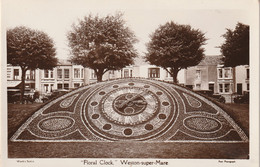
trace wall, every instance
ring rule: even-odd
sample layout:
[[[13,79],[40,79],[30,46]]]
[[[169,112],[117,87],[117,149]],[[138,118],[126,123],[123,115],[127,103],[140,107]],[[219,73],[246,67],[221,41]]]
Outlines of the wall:
[[[206,66],[195,66],[187,69],[186,76],[186,85],[192,85],[194,90],[209,90],[208,85],[208,67]],[[200,84],[200,88],[199,86]]]
[[[244,65],[242,66],[238,66],[235,68],[236,72],[235,74],[236,76],[236,82],[235,89],[237,92],[237,84],[240,83],[242,84],[242,90],[243,92],[247,92],[250,90],[247,90],[247,84],[249,84],[249,76],[247,79],[247,69],[249,69],[249,66],[248,65]]]
[[[214,93],[217,93],[217,66],[215,66],[211,65],[213,66],[208,66],[208,80],[209,84],[212,83],[210,84],[214,84]]]

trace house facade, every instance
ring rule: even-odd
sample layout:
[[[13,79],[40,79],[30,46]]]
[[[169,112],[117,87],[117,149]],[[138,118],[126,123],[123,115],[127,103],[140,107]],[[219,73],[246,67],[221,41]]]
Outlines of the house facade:
[[[59,62],[57,66],[52,70],[36,70],[36,85],[35,90],[40,92],[41,93],[49,93],[55,90],[59,89],[59,90],[63,89],[68,90],[79,87],[84,85],[86,81],[85,78],[85,70],[82,66],[78,65],[73,65],[69,62],[65,60],[59,60]]]
[[[191,67],[186,70],[186,86],[196,91],[208,91],[214,94],[219,94],[225,98],[226,103],[232,103],[234,100],[235,94],[242,95],[249,92],[249,67],[248,65],[233,67],[224,67],[222,63],[221,56],[206,56],[197,66]]]
[[[130,77],[146,78],[160,80],[168,81],[172,82],[174,80],[173,79],[168,72],[164,69],[160,67],[155,66],[153,65],[144,64],[140,65],[136,65],[128,66],[124,68],[121,70],[113,70],[106,72],[103,76],[103,80],[107,80],[119,78],[132,78]],[[97,80],[94,70],[90,69],[86,69],[88,74],[87,75],[88,81],[85,83],[89,84],[88,83],[96,82]],[[179,84],[185,85],[185,70],[180,70],[177,78],[179,82]]]
[[[229,67],[223,67],[223,65],[218,65],[217,70],[217,77],[218,93],[222,95],[225,99],[227,103],[231,103],[232,101],[232,97],[233,93],[235,93],[234,85],[235,81],[234,72],[235,74],[235,68]]]
[[[229,67],[223,67],[221,60],[221,56],[207,56],[196,66],[190,67],[186,69],[183,69],[179,72],[177,77],[179,84],[190,88],[196,91],[205,91],[221,95],[225,98],[227,103],[233,102],[232,97],[235,93],[241,95],[249,93],[249,66],[238,66],[233,68]],[[66,60],[59,60],[58,66],[51,70],[39,70],[32,71],[28,70],[26,73],[26,77],[25,84],[26,88],[35,90],[40,92],[40,94],[47,94],[55,90],[71,90],[97,81],[97,77],[94,70],[79,65],[75,65]],[[148,64],[140,59],[135,62],[135,65],[128,66],[120,70],[110,70],[103,75],[103,80],[107,80],[119,78],[127,78],[136,77],[145,78],[168,81],[172,82],[174,80],[167,71],[163,68]],[[21,82],[21,67],[8,65],[7,68],[7,80],[8,88],[18,87]]]
[[[173,77],[164,69],[160,67],[158,67],[154,65],[150,65],[146,64],[148,65],[141,65],[137,67],[138,71],[136,73],[138,77],[153,79],[161,80],[166,81],[172,82],[173,81]],[[185,70],[180,70],[177,76],[178,82],[179,84],[184,85],[185,83]]]
[[[20,67],[18,66],[13,66],[8,64],[7,67],[7,88],[10,89],[19,88],[20,82],[21,84],[22,76],[22,71]],[[30,89],[35,89],[35,71],[33,70],[27,70],[25,76],[25,88]]]
[[[237,94],[241,95],[249,93],[250,85],[249,78],[250,80],[250,70],[248,65],[241,65],[243,66],[238,66],[235,68],[236,72],[235,70],[235,75],[236,81],[234,85],[235,86],[234,89],[235,89]]]
[[[144,61],[144,59],[138,57],[138,58],[135,59],[135,64],[133,67],[133,77],[137,77],[153,79],[166,81],[173,82],[173,77],[164,69],[160,67],[153,65],[151,65]],[[185,69],[183,69],[178,72],[177,79],[179,84],[184,86],[186,81],[186,76]]]
[[[186,86],[194,90],[199,91],[210,91],[214,94],[218,93],[217,80],[217,66],[221,61],[220,62],[221,57],[219,56],[205,56],[205,58],[196,66],[191,67],[187,68],[186,73]]]

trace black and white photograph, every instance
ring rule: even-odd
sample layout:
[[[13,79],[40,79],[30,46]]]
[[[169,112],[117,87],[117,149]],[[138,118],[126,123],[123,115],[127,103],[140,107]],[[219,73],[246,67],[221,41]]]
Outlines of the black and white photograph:
[[[126,167],[149,166],[186,166],[211,166],[254,167],[259,166],[259,11],[259,1],[255,0],[222,0],[218,1],[190,0],[181,1],[171,0],[132,0],[2,0],[1,57],[1,153],[3,167],[11,167],[74,166],[78,167],[95,166],[121,166]]]

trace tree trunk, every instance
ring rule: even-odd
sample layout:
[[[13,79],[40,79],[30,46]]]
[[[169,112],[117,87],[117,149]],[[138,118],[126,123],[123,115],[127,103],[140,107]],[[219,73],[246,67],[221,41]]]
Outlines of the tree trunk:
[[[102,78],[104,73],[103,74],[104,70],[100,69],[96,69],[98,70],[95,70],[97,76],[97,80],[98,82],[102,82]]]
[[[98,73],[97,76],[97,80],[98,82],[102,82],[102,78],[103,74],[102,73]]]
[[[173,79],[173,83],[179,84],[178,83],[178,79],[177,78],[179,70],[175,68],[173,69],[171,69]]]
[[[24,97],[25,83],[25,79],[26,69],[22,68],[21,84],[20,90],[21,94],[20,97],[20,101],[23,105],[24,103]]]

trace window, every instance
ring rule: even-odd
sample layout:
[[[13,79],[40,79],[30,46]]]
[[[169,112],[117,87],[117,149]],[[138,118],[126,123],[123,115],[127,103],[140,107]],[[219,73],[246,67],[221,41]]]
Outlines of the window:
[[[209,84],[209,90],[211,90],[214,94],[214,84]]]
[[[33,72],[29,70],[26,71],[25,79],[28,80],[33,79],[33,75],[32,74]]]
[[[110,70],[109,73],[109,74],[114,75],[114,70]]]
[[[230,91],[230,84],[224,84],[225,86],[225,91],[226,93]]]
[[[14,80],[18,80],[19,78],[19,69],[14,69]]]
[[[51,70],[50,73],[50,78],[53,78],[53,70]]]
[[[247,83],[247,91],[249,91],[250,85],[251,84]]]
[[[166,70],[166,78],[170,77],[169,76],[169,74]]]
[[[34,71],[28,71],[28,73],[26,73],[26,80],[34,80]]]
[[[84,78],[84,75],[83,77],[84,73],[84,69],[81,69],[81,78]]]
[[[33,83],[30,85],[32,89],[35,89],[35,83]]]
[[[223,83],[219,84],[219,93],[232,93],[233,91],[233,83]]]
[[[201,84],[196,84],[196,89],[199,89],[197,90],[201,89]]]
[[[125,78],[129,77],[129,71],[130,70],[126,69],[124,71],[124,76]]]
[[[242,83],[237,83],[237,94],[242,95]]]
[[[148,71],[148,77],[151,78],[160,78],[160,69],[158,68],[149,68]]]
[[[30,79],[30,73],[26,73],[26,78],[25,76],[26,80],[28,80]]]
[[[246,79],[249,79],[249,69],[246,69]]]
[[[201,80],[201,70],[196,70],[196,78],[197,80]]]
[[[79,83],[74,83],[74,88],[77,88],[81,85]]]
[[[221,84],[219,84],[219,92],[222,93],[223,91],[223,85]]]
[[[187,88],[192,89],[193,89],[193,85],[186,85]]]
[[[130,77],[132,77],[132,70],[130,70]]]
[[[69,69],[64,69],[64,78],[70,78]]]
[[[35,71],[30,71],[30,79],[34,80],[35,78]]]
[[[91,73],[91,79],[96,79],[97,78],[96,74],[94,70],[92,70]]]
[[[57,88],[60,89],[62,89],[62,84],[57,84]]]
[[[45,92],[48,92],[48,89],[49,85],[48,84],[44,84],[44,88]]]
[[[224,72],[224,77],[227,78],[231,78],[231,69],[225,69]]]
[[[64,84],[64,89],[68,89],[67,90],[69,89],[69,84],[67,83]]]
[[[218,69],[219,74],[218,72],[219,75],[219,78],[223,78],[223,74],[222,69]]]
[[[57,77],[58,79],[62,79],[62,69],[57,69]]]
[[[50,90],[52,93],[53,90],[53,86],[55,85],[51,84],[50,86]]]
[[[80,78],[80,69],[76,68],[74,70],[74,78]]]
[[[44,78],[49,78],[49,71],[48,70],[44,70]]]

